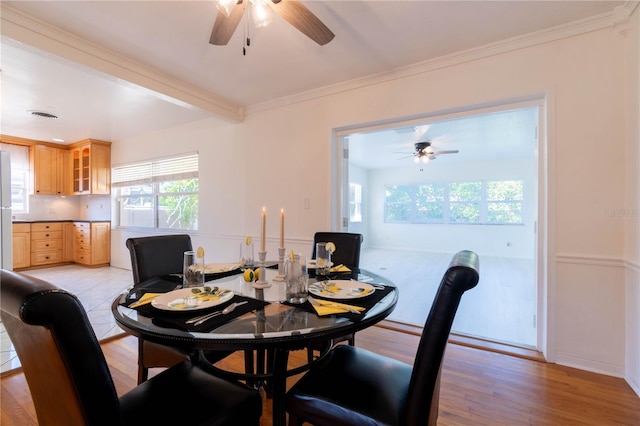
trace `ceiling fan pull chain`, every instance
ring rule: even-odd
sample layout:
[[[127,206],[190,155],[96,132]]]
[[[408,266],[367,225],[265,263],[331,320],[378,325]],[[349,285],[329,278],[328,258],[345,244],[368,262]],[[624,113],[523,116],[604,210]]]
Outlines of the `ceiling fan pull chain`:
[[[248,18],[244,17],[243,21],[244,25],[244,40],[245,40],[243,48],[243,56],[246,56],[247,51],[247,47],[250,47],[250,36],[249,31]]]

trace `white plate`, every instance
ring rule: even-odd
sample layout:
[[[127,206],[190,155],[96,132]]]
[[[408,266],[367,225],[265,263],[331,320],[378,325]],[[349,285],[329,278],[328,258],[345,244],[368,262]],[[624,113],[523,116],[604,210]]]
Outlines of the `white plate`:
[[[328,281],[317,282],[309,285],[309,291],[311,294],[325,298],[334,299],[353,299],[365,297],[371,295],[376,289],[371,285],[366,283],[350,280],[330,280]]]
[[[172,311],[187,311],[204,309],[222,304],[231,299],[234,295],[233,291],[224,289],[220,289],[215,293],[220,295],[210,300],[206,296],[201,293],[194,293],[192,289],[199,289],[203,292],[205,287],[194,287],[190,288],[180,289],[159,295],[151,303],[152,306],[158,309]],[[188,306],[184,300],[188,297],[194,297],[193,305]],[[216,286],[205,286],[212,289]]]
[[[310,259],[312,260],[309,260],[307,265],[308,267],[308,269],[315,269],[317,268],[316,261],[315,259]],[[333,262],[329,262],[329,267],[331,267],[333,266]]]
[[[240,268],[240,264],[236,263],[210,263],[204,265],[205,274],[221,273],[228,272],[235,270]]]

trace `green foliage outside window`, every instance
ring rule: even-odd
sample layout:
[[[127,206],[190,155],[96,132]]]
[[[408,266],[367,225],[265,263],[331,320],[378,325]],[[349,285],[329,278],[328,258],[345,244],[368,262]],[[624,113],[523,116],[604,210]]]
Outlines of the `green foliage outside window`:
[[[160,228],[179,229],[197,229],[198,213],[198,179],[187,179],[178,181],[162,182],[159,184],[158,211]]]
[[[390,185],[386,187],[385,201],[385,217],[388,222],[405,222],[409,220],[411,216],[413,193],[413,185]]]
[[[524,195],[522,180],[511,180],[507,181],[486,181],[420,184],[410,185],[385,185],[385,202],[384,221],[392,223],[451,223],[484,224],[523,224],[522,214]]]

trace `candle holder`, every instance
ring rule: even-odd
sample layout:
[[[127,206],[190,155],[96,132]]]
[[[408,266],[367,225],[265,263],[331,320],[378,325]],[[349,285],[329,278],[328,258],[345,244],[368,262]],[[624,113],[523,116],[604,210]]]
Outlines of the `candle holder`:
[[[280,247],[279,249],[278,247],[278,274],[274,279],[274,281],[279,282],[283,282],[285,277],[284,272],[284,261],[285,249],[284,247]]]
[[[259,271],[259,279],[252,284],[254,288],[260,289],[263,288],[267,288],[271,286],[270,282],[266,281],[266,269],[265,267],[266,251],[258,251],[259,259],[259,263],[258,261]]]

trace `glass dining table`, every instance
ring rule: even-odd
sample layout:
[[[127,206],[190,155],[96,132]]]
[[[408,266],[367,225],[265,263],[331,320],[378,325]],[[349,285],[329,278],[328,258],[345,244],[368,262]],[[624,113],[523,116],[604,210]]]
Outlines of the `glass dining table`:
[[[273,425],[284,426],[286,422],[285,399],[287,377],[306,371],[328,353],[333,339],[359,331],[378,323],[392,312],[398,300],[398,288],[386,278],[359,268],[347,273],[331,274],[329,282],[311,277],[309,281],[314,298],[324,305],[322,309],[332,308],[334,303],[346,303],[359,309],[328,314],[308,301],[302,304],[290,304],[285,301],[285,282],[275,281],[277,270],[266,268],[266,279],[271,285],[266,288],[254,288],[251,282],[245,282],[240,271],[223,274],[206,282],[203,290],[221,296],[205,306],[183,309],[176,307],[182,300],[180,285],[168,277],[152,279],[122,293],[112,302],[112,311],[118,325],[130,334],[149,341],[186,350],[191,354],[192,360],[214,374],[232,379],[244,380],[250,384],[268,384],[273,400]],[[207,351],[245,351],[245,372],[234,372],[221,369],[206,360]],[[326,348],[315,360],[293,368],[288,368],[289,352],[319,345]],[[190,319],[212,311],[219,313],[199,324]],[[232,303],[236,303],[234,310],[221,312]],[[351,294],[334,290],[342,288],[355,291]],[[254,353],[257,361],[254,365]]]

